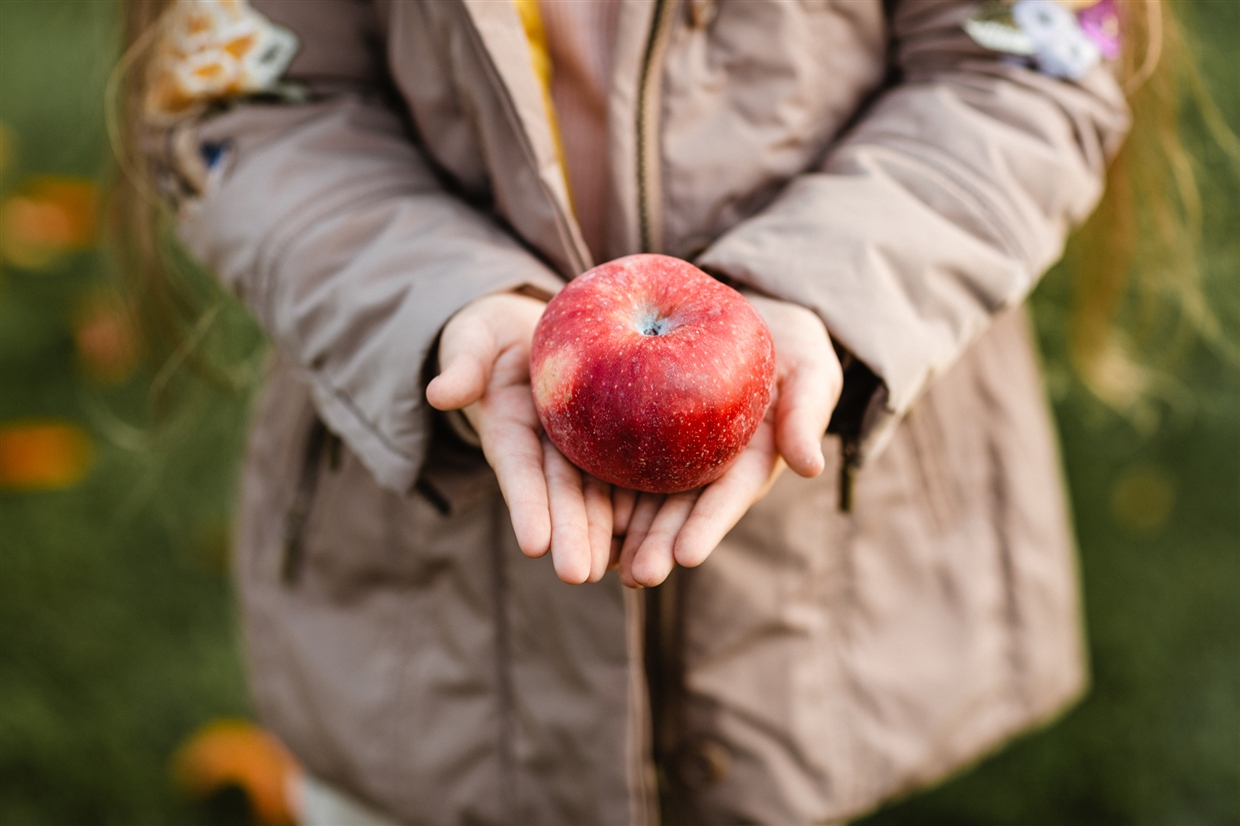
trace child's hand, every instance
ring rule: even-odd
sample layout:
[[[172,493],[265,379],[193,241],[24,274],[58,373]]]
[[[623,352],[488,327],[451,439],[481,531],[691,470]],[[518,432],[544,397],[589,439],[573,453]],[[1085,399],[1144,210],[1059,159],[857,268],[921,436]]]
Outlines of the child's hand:
[[[510,509],[518,542],[525,555],[538,558],[550,548],[557,573],[565,582],[598,581],[610,564],[619,563],[621,580],[628,586],[653,586],[663,581],[676,563],[689,567],[700,564],[751,506],[767,492],[785,466],[806,477],[816,476],[825,467],[820,443],[842,386],[842,372],[824,327],[815,314],[794,304],[758,296],[747,296],[769,324],[776,350],[776,391],[766,417],[748,446],[721,478],[703,488],[668,496],[615,489],[574,467],[542,436],[529,385],[529,342],[545,304],[513,293],[480,298],[457,313],[445,328],[440,345],[441,374],[426,388],[429,402],[440,410],[462,409],[476,430]]]
[[[819,475],[825,466],[820,444],[843,385],[842,371],[824,326],[816,315],[799,305],[755,295],[746,295],[768,324],[776,349],[776,391],[765,418],[750,443],[721,478],[703,488],[668,496],[617,489],[613,494],[615,534],[625,538],[613,562],[618,560],[622,582],[632,587],[657,585],[666,578],[675,564],[691,567],[701,564],[750,507],[765,495],[786,465],[805,478]]]
[[[542,435],[529,383],[529,351],[532,334],[546,304],[517,294],[496,294],[477,299],[458,312],[445,326],[439,348],[442,371],[427,387],[427,400],[438,410],[462,409],[480,439],[485,456],[495,472],[510,513],[519,546],[528,557],[539,557],[551,550],[557,575],[566,582],[599,581],[607,570],[612,541],[612,508],[609,485],[577,470]]]

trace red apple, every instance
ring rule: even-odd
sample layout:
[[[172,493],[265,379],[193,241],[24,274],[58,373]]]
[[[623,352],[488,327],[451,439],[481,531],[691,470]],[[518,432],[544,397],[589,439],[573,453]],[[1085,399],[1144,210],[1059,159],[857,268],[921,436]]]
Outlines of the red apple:
[[[601,265],[577,277],[550,302],[535,331],[531,351],[531,382],[538,415],[550,440],[574,464],[604,481],[643,491],[669,493],[692,489],[717,479],[751,439],[767,410],[773,389],[775,354],[769,331],[757,311],[740,294],[687,262],[667,256],[646,254],[625,257]]]

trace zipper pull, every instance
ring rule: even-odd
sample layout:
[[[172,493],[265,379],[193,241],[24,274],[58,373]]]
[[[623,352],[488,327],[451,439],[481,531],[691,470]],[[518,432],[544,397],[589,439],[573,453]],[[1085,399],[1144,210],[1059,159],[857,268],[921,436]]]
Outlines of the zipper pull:
[[[848,436],[841,439],[841,461],[839,481],[839,493],[838,508],[840,512],[847,513],[852,512],[855,477],[859,464],[859,441],[854,436]]]

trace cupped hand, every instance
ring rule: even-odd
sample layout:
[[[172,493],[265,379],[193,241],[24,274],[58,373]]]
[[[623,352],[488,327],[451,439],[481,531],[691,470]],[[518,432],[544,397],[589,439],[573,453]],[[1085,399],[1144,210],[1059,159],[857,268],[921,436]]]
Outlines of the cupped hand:
[[[826,465],[820,444],[843,385],[842,370],[823,323],[816,315],[801,306],[759,295],[746,295],[770,328],[776,354],[776,388],[767,414],[747,447],[719,479],[701,488],[668,496],[617,489],[613,491],[613,531],[622,540],[612,543],[610,563],[619,565],[621,582],[631,587],[655,586],[664,580],[676,564],[691,568],[702,563],[751,506],[766,494],[786,465],[803,477],[816,477]]]
[[[601,580],[612,556],[613,515],[610,486],[572,466],[542,434],[530,387],[529,358],[531,336],[546,306],[543,302],[511,292],[480,297],[456,313],[444,327],[439,346],[440,374],[429,383],[426,393],[429,404],[442,411],[461,409],[479,437],[485,457],[494,470],[510,513],[518,544],[525,555],[538,558],[550,550],[558,577],[569,583]]]

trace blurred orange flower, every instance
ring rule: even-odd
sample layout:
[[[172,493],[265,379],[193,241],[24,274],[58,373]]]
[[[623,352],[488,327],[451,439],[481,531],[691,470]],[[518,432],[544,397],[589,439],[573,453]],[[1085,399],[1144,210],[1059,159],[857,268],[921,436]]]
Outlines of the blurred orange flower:
[[[85,476],[94,459],[93,442],[82,428],[72,423],[51,421],[35,421],[0,424],[0,490],[44,490],[62,488],[76,484]]]
[[[299,765],[275,737],[260,727],[243,720],[223,719],[209,723],[194,734],[179,748],[173,759],[174,778],[180,787],[193,796],[204,797],[229,786],[239,786],[246,794],[255,817],[263,826],[288,826],[296,821],[295,808],[289,794],[301,772]]]
[[[17,266],[28,269],[42,269],[55,262],[63,253],[87,248],[95,242],[98,230],[97,209],[97,187],[88,179],[53,176],[40,176],[28,180],[18,193],[7,199],[0,207],[0,252],[6,260]]]
[[[274,24],[243,0],[183,0],[169,5],[160,22],[162,32],[151,59],[151,75],[145,102],[146,115],[156,123],[167,123],[194,113],[211,101],[273,89],[299,47],[297,37],[289,30]]]
[[[83,302],[75,316],[73,334],[79,361],[87,374],[98,382],[111,385],[120,384],[132,375],[139,362],[139,343],[131,320],[125,311],[118,296],[107,292],[92,294]]]

